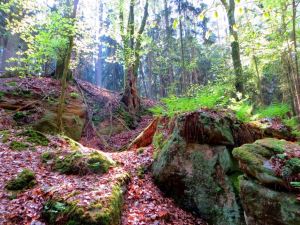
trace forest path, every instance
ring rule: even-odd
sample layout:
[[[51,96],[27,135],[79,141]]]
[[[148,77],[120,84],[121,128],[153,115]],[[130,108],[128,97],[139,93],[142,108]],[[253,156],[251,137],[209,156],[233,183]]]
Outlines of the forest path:
[[[153,145],[139,150],[129,150],[121,152],[108,153],[115,161],[119,162],[126,171],[131,174],[131,180],[128,185],[123,208],[122,221],[122,225],[164,225],[168,224],[181,225],[206,224],[206,223],[178,207],[173,200],[164,196],[164,195],[155,184],[152,178],[151,169],[151,165],[153,161]],[[121,137],[128,138],[139,133],[141,131],[151,122],[151,118],[144,116],[138,128],[134,131],[127,131],[120,134],[116,137],[112,137],[110,141],[111,143],[120,144],[121,140],[117,140]]]

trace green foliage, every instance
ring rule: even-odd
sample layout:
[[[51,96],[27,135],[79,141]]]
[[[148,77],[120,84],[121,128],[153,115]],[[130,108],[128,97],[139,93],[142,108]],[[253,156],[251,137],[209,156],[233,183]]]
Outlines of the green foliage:
[[[24,190],[32,187],[36,184],[34,171],[33,173],[30,169],[25,169],[20,173],[18,174],[16,178],[9,180],[5,187],[7,190],[16,191]]]
[[[253,108],[253,106],[246,100],[237,101],[233,99],[232,99],[231,103],[228,107],[234,111],[237,118],[238,119],[243,122],[249,122],[251,119]]]
[[[295,188],[299,188],[300,190],[300,182],[290,182],[291,186]]]
[[[17,141],[12,141],[10,144],[10,148],[17,151],[22,151],[28,148],[29,146],[28,144]]]
[[[191,92],[195,95],[186,97],[176,97],[174,96],[162,99],[162,102],[165,104],[162,106],[156,106],[149,110],[156,115],[165,115],[172,116],[178,113],[188,112],[197,110],[201,108],[214,108],[226,105],[230,99],[227,94],[228,90],[225,86],[219,85],[208,85],[210,86],[200,87],[195,92],[194,88]],[[187,95],[191,94],[189,91]]]
[[[259,118],[274,118],[276,117],[284,119],[286,117],[287,113],[291,111],[291,109],[289,105],[287,104],[272,104],[272,105],[265,107],[260,108],[256,110],[256,114],[257,114]]]
[[[75,92],[71,92],[70,95],[71,98],[76,99],[80,98],[80,94],[79,94]]]
[[[46,18],[41,20],[37,20],[33,23],[28,24],[25,28],[21,29],[17,29],[22,26],[24,26],[21,21],[14,21],[14,23],[10,24],[11,28],[14,32],[19,34],[22,40],[26,43],[28,48],[24,51],[20,51],[17,53],[18,57],[9,59],[11,60],[8,61],[17,63],[18,66],[14,66],[6,69],[12,72],[15,72],[21,75],[32,74],[38,74],[43,72],[43,66],[51,60],[55,60],[59,63],[63,62],[65,54],[68,44],[68,37],[74,34],[75,30],[74,26],[72,24],[73,20],[65,17],[60,13],[55,11],[48,14]],[[36,15],[31,13],[32,21]]]

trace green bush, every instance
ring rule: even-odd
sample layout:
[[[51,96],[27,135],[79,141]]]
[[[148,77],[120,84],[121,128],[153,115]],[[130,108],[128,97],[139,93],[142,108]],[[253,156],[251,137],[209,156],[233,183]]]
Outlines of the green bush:
[[[163,115],[172,116],[178,113],[190,112],[197,110],[201,108],[208,108],[210,109],[225,106],[229,101],[229,97],[228,91],[225,86],[219,85],[208,85],[210,86],[201,87],[195,94],[191,96],[179,97],[172,96],[167,98],[162,98],[163,105],[154,107],[149,110],[156,115]],[[195,90],[192,91],[195,92]]]
[[[272,105],[265,107],[258,108],[256,111],[256,113],[258,116],[258,118],[275,118],[275,117],[284,119],[286,117],[287,113],[291,111],[291,109],[289,105],[287,104],[272,104]]]

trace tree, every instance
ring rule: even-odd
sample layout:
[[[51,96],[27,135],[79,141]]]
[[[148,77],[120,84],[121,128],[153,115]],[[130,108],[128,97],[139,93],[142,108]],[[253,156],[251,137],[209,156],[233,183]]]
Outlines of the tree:
[[[69,36],[69,40],[68,47],[66,55],[64,62],[64,66],[63,73],[61,80],[61,93],[59,101],[58,112],[58,127],[60,132],[62,132],[64,131],[63,124],[63,114],[65,98],[66,91],[67,85],[67,77],[69,72],[69,68],[71,57],[72,49],[73,49],[75,33],[74,34]],[[73,5],[73,11],[70,17],[72,20],[73,18],[73,26],[75,26],[75,19],[76,17],[79,0],[74,0]]]
[[[222,3],[226,11],[228,22],[229,28],[229,32],[232,39],[231,44],[231,52],[233,63],[236,78],[235,79],[235,83],[236,91],[240,92],[240,93],[244,94],[243,73],[243,71],[240,56],[240,49],[237,30],[236,32],[237,27],[235,19],[235,0],[221,0]]]
[[[125,67],[124,82],[124,92],[121,100],[125,105],[130,113],[134,115],[137,113],[140,108],[140,99],[138,94],[137,85],[138,70],[139,68],[141,53],[140,54],[141,47],[142,35],[144,31],[146,24],[148,16],[148,6],[149,4],[147,0],[144,7],[144,13],[140,27],[136,35],[135,34],[135,15],[134,10],[135,4],[135,0],[130,0],[129,14],[128,19],[128,24],[125,32],[124,17],[124,10],[122,6],[122,0],[120,2],[120,10],[119,14],[120,24],[120,29],[122,38],[123,46]]]

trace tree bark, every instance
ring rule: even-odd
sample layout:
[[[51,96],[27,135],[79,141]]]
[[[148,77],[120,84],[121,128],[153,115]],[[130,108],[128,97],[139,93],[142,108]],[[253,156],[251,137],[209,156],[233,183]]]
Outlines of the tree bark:
[[[135,30],[134,21],[134,0],[130,0],[130,5],[129,16],[128,20],[127,31],[129,38],[128,43],[126,38],[123,34],[124,51],[127,52],[126,45],[130,48],[129,56],[124,53],[125,57],[125,67],[126,65],[124,84],[125,85],[124,89],[124,93],[121,100],[125,105],[127,109],[132,115],[136,115],[140,108],[140,101],[137,88],[137,84],[138,70],[140,62],[141,37],[144,31],[146,23],[148,16],[148,0],[146,2],[144,9],[144,13],[141,25],[135,40],[134,35],[134,28]],[[121,33],[124,33],[124,27],[121,26]],[[120,19],[123,19],[123,13],[120,13]],[[124,24],[122,20],[121,24]]]
[[[100,87],[102,87],[102,44],[100,38],[102,37],[99,37],[98,49],[98,53],[96,63],[95,69],[96,81],[96,85]],[[99,21],[99,33],[100,35],[102,28],[103,30],[103,4],[101,0],[100,5],[100,7],[99,12],[100,10]]]
[[[238,37],[238,34],[235,29],[236,24],[235,19],[235,0],[229,0],[229,4],[226,0],[221,0],[222,3],[226,11],[228,20],[229,30],[230,35],[233,37],[233,41],[231,43],[231,52],[233,63],[236,78],[235,79],[235,86],[236,90],[244,95],[243,73],[241,61],[240,56],[240,49]]]

